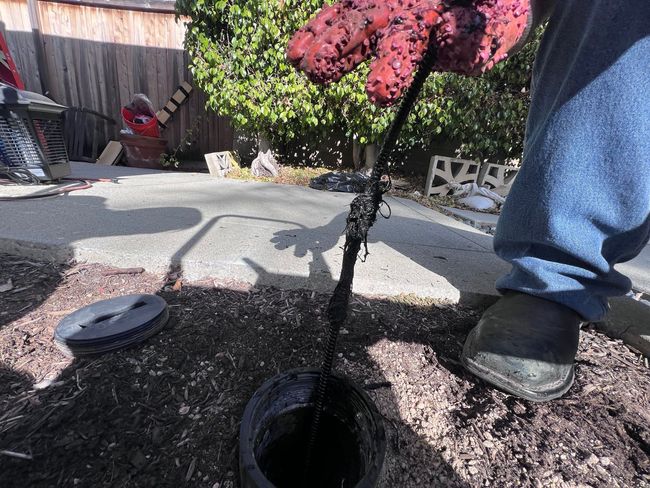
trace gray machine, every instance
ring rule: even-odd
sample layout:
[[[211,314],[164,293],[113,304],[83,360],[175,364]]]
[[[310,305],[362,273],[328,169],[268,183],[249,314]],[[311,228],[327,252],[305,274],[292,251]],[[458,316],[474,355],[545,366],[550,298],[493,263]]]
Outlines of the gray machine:
[[[29,171],[34,177],[41,181],[57,180],[70,174],[70,166],[63,133],[63,114],[65,107],[40,94],[18,89],[0,82],[0,172],[15,170]]]

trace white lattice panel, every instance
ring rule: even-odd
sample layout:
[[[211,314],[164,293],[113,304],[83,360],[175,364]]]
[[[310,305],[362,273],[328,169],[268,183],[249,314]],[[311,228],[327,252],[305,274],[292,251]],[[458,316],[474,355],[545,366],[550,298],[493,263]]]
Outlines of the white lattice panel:
[[[480,167],[479,163],[473,161],[440,156],[437,155],[432,157],[425,186],[425,192],[426,196],[435,195],[447,195],[452,191],[449,187],[449,183],[457,183],[461,184],[477,182]]]
[[[488,164],[483,177],[478,186],[484,186],[491,189],[504,187],[509,188],[511,187],[518,173],[519,169],[516,167],[511,166],[494,164]]]

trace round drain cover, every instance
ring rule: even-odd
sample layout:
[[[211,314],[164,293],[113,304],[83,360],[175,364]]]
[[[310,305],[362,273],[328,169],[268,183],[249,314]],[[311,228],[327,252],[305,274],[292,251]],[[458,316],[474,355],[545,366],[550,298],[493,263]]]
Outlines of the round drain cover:
[[[143,341],[161,330],[166,324],[169,318],[168,304],[159,295],[140,295],[130,295],[102,301],[90,305],[76,311],[66,317],[60,322],[55,331],[54,338],[56,344],[67,356],[79,356],[103,353],[117,350]]]

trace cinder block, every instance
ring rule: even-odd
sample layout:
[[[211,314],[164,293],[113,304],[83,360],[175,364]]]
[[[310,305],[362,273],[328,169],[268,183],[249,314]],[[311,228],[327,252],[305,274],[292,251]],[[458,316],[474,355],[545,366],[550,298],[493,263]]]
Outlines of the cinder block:
[[[480,186],[487,187],[491,189],[500,188],[507,188],[507,193],[514,182],[519,170],[519,168],[512,166],[488,163],[484,169],[482,169],[478,184]]]
[[[218,152],[206,154],[204,155],[210,174],[215,177],[222,178],[226,176],[232,169],[238,166],[236,155],[230,151],[225,151],[223,152]]]
[[[436,195],[448,195],[451,191],[448,184],[455,183],[464,184],[477,182],[480,167],[479,163],[473,161],[434,155],[431,160],[425,187],[425,196]]]

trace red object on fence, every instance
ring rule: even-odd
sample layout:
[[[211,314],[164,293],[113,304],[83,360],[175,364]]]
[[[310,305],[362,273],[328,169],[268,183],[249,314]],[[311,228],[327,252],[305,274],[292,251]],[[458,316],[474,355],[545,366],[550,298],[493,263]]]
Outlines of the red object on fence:
[[[0,81],[1,81],[6,83],[24,91],[25,87],[12,58],[5,40],[0,32]]]
[[[121,112],[125,123],[134,133],[139,135],[158,138],[160,135],[157,118],[155,116],[145,123],[139,123],[134,121],[134,117],[138,116],[126,108],[122,108]]]

